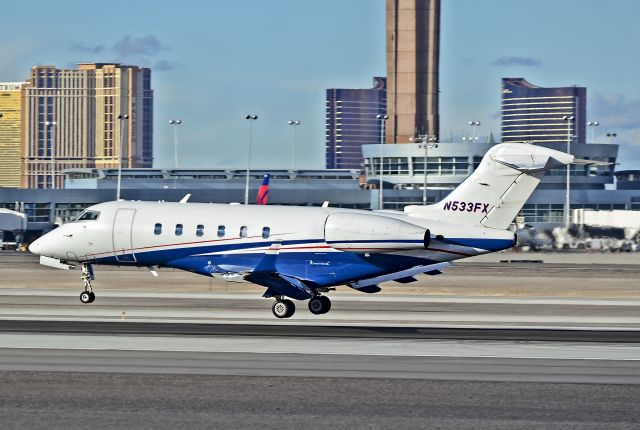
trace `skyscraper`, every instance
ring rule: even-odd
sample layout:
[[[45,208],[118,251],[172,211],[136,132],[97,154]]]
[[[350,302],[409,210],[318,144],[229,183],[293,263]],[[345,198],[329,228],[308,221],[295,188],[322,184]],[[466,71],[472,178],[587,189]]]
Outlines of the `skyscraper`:
[[[586,88],[577,86],[563,87],[539,87],[530,83],[523,78],[502,78],[502,122],[501,126],[503,142],[530,142],[535,144],[552,145],[566,145],[568,135],[575,136],[573,143],[585,143],[586,121]],[[563,120],[564,116],[575,117],[570,121]]]
[[[386,113],[386,79],[382,77],[374,77],[373,88],[369,89],[327,89],[326,94],[326,168],[357,169],[362,167],[363,159],[361,145],[381,143],[381,121],[375,116]]]
[[[438,104],[439,80],[440,0],[386,0],[387,68],[388,103],[387,108],[389,117],[385,133],[387,143],[410,143],[410,138],[420,135],[439,136],[439,109]]]
[[[117,167],[121,156],[123,167],[152,167],[152,156],[153,93],[151,89],[151,69],[110,63],[82,63],[75,69],[59,69],[53,66],[34,66],[31,71],[31,77],[24,93],[23,154],[24,152],[22,186],[32,188],[52,188],[52,169],[55,174],[55,188],[62,185],[61,171],[66,168],[91,167]],[[128,120],[122,121],[117,118],[121,115],[128,115]]]
[[[0,83],[0,187],[19,187],[21,182],[21,153],[22,97],[21,93],[24,83],[22,82],[9,82],[5,83]]]

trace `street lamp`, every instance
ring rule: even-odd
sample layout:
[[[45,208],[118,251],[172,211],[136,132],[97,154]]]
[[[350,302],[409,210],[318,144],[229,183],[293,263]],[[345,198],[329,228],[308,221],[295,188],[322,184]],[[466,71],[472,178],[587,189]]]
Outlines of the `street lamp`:
[[[423,201],[423,205],[427,205],[427,198],[428,176],[428,149],[433,149],[438,148],[437,140],[437,136],[432,136],[420,135],[417,140],[420,142],[419,147],[424,149],[425,153],[424,158],[424,167],[423,190],[423,195],[422,199]]]
[[[51,181],[51,189],[56,189],[55,182],[55,159],[53,141],[52,137],[50,136],[51,132],[51,127],[57,125],[57,122],[53,121],[45,121],[46,131],[46,137],[47,141],[45,146],[50,149],[50,159]]]
[[[288,123],[293,129],[293,150],[292,154],[293,166],[293,170],[297,169],[296,168],[296,150],[297,126],[299,126],[302,122],[298,120],[289,120]]]
[[[182,121],[178,119],[179,120],[171,120],[170,119],[169,124],[173,126],[174,149],[174,168],[177,169],[178,167],[178,147],[177,130],[177,126],[183,123],[182,122]]]
[[[380,155],[379,178],[379,210],[384,210],[383,201],[383,151],[385,131],[385,123],[388,118],[388,115],[377,114],[376,117],[380,122]]]
[[[249,120],[249,133],[248,146],[247,161],[247,165],[245,183],[245,199],[244,204],[248,206],[249,198],[249,182],[250,166],[251,156],[252,138],[252,134],[253,122],[258,119],[258,115],[249,115],[249,114],[245,116],[245,120]]]
[[[566,184],[565,201],[564,216],[565,226],[568,230],[570,223],[570,170],[571,162],[566,167]],[[570,147],[572,138],[571,129],[571,125],[575,118],[573,115],[566,115],[561,118],[567,122],[567,148],[566,152],[570,155]]]
[[[613,138],[617,137],[617,133],[606,133],[606,137],[607,136],[609,140],[609,144],[612,144],[613,140]]]
[[[477,126],[478,128],[481,124],[481,122],[479,121],[469,121],[468,124],[472,127],[473,133],[473,140],[476,140],[476,134]]]
[[[117,185],[116,200],[120,201],[121,191],[121,180],[122,158],[122,151],[124,138],[124,134],[126,123],[129,117],[127,114],[121,114],[117,117],[120,121],[120,142],[118,156],[118,168]]]
[[[594,143],[595,143],[595,128],[600,125],[598,121],[590,121],[586,124],[590,127],[591,127],[591,142]]]

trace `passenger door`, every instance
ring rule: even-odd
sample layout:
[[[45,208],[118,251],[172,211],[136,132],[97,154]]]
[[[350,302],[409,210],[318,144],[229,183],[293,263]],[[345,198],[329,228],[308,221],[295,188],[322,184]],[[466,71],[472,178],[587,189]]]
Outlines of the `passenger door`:
[[[132,244],[132,228],[136,210],[134,209],[118,209],[114,218],[113,231],[113,241],[114,253],[117,261],[122,262],[135,262],[136,260]]]

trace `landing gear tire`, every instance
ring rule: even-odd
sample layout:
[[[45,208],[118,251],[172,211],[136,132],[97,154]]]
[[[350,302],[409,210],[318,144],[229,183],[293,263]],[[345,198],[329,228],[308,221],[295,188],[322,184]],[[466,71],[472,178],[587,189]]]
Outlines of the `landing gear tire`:
[[[86,263],[82,263],[82,278],[84,285],[84,291],[80,295],[80,301],[85,304],[92,303],[95,299],[95,295],[92,290],[91,281],[93,277],[93,273],[90,265]]]
[[[276,300],[272,306],[272,311],[274,315],[278,318],[288,318],[292,316],[295,312],[295,305],[292,301],[288,299],[282,300]]]
[[[309,299],[308,306],[311,313],[318,315],[327,313],[331,308],[331,302],[329,298],[325,296],[319,296]]]
[[[83,291],[80,295],[80,301],[85,304],[87,304],[92,303],[95,299],[95,295],[93,292],[89,291]]]

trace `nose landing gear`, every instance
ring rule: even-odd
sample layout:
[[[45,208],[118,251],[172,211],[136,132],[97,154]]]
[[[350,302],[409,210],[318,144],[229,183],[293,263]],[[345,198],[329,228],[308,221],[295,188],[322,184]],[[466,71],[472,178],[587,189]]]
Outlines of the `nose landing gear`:
[[[80,295],[80,301],[85,304],[92,303],[95,299],[95,295],[92,290],[91,281],[94,279],[92,266],[86,263],[82,263],[82,274],[81,278],[84,283],[84,291]]]

